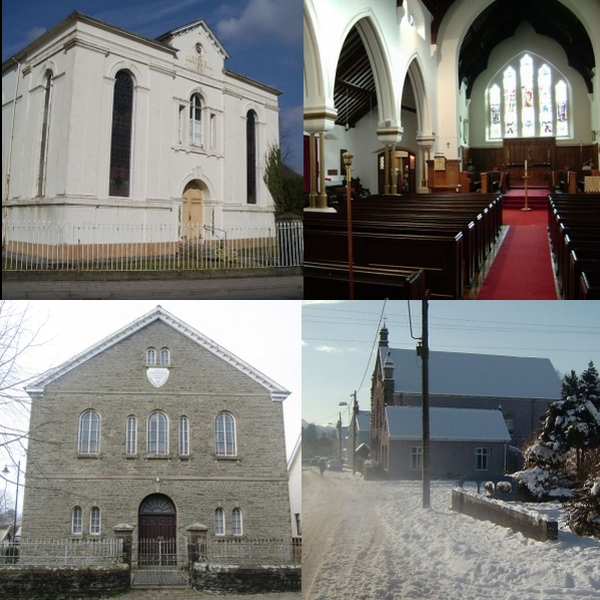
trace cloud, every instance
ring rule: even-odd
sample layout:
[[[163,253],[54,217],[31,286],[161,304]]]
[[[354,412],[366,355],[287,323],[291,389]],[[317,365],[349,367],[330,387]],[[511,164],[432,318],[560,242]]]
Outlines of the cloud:
[[[329,353],[342,353],[345,351],[342,349],[324,345],[316,347],[315,346],[315,350],[322,352]]]
[[[298,0],[251,0],[239,18],[233,17],[219,21],[216,27],[218,37],[231,42],[259,43],[264,44],[270,40],[291,45],[302,42],[302,2]]]

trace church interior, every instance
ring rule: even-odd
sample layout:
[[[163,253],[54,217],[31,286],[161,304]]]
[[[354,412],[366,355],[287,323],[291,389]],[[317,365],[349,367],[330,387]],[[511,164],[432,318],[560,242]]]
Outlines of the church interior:
[[[373,0],[304,0],[304,85],[305,298],[327,299],[433,298],[444,299],[600,299],[600,87],[597,62],[600,52],[600,2],[594,0]]]

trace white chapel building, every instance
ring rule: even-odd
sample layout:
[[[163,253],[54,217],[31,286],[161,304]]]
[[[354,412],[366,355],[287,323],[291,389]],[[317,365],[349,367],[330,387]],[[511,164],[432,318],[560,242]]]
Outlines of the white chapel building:
[[[80,243],[96,241],[90,237],[95,226],[119,227],[120,241],[141,242],[149,227],[162,228],[163,241],[175,242],[190,236],[219,239],[219,232],[228,231],[230,237],[257,236],[248,232],[274,227],[274,204],[261,176],[268,147],[279,143],[277,90],[224,68],[228,53],[202,18],[152,39],[85,15],[75,11],[2,64],[2,183],[3,217],[33,222],[90,224],[94,227],[82,228]],[[74,240],[48,240],[69,243]]]

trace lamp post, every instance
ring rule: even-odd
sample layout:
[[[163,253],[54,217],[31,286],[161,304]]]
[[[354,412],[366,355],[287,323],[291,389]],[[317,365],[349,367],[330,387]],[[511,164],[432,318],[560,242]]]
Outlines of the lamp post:
[[[341,432],[342,426],[342,422],[341,411],[339,414],[340,440],[340,459],[343,463],[342,443]],[[340,408],[341,407],[348,407],[348,403],[344,401],[343,401],[339,403]]]
[[[348,261],[349,285],[349,299],[354,300],[353,260],[352,227],[352,214],[351,173],[351,167],[354,155],[351,152],[345,151],[342,156],[346,168],[347,208]]]
[[[16,543],[15,539],[16,537],[16,525],[17,519],[18,497],[19,488],[20,470],[20,461],[18,461],[17,468],[17,480],[15,498],[14,523],[13,521],[13,547]],[[4,475],[9,474],[8,466],[5,466],[2,472]]]

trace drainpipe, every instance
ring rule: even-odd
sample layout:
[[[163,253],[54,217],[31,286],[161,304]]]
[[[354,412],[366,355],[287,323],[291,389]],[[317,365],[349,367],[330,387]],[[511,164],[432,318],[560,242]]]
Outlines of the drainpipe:
[[[6,203],[8,202],[9,196],[9,192],[12,156],[12,145],[14,134],[16,107],[16,103],[18,92],[18,87],[21,67],[21,63],[12,56],[12,60],[18,65],[17,70],[17,74],[15,84],[15,90],[13,102],[13,111],[11,127],[11,134],[9,140],[9,144],[7,156],[6,187],[6,193],[4,206],[5,210],[5,218],[7,219],[8,216]],[[3,227],[3,249],[6,245],[6,227]]]

